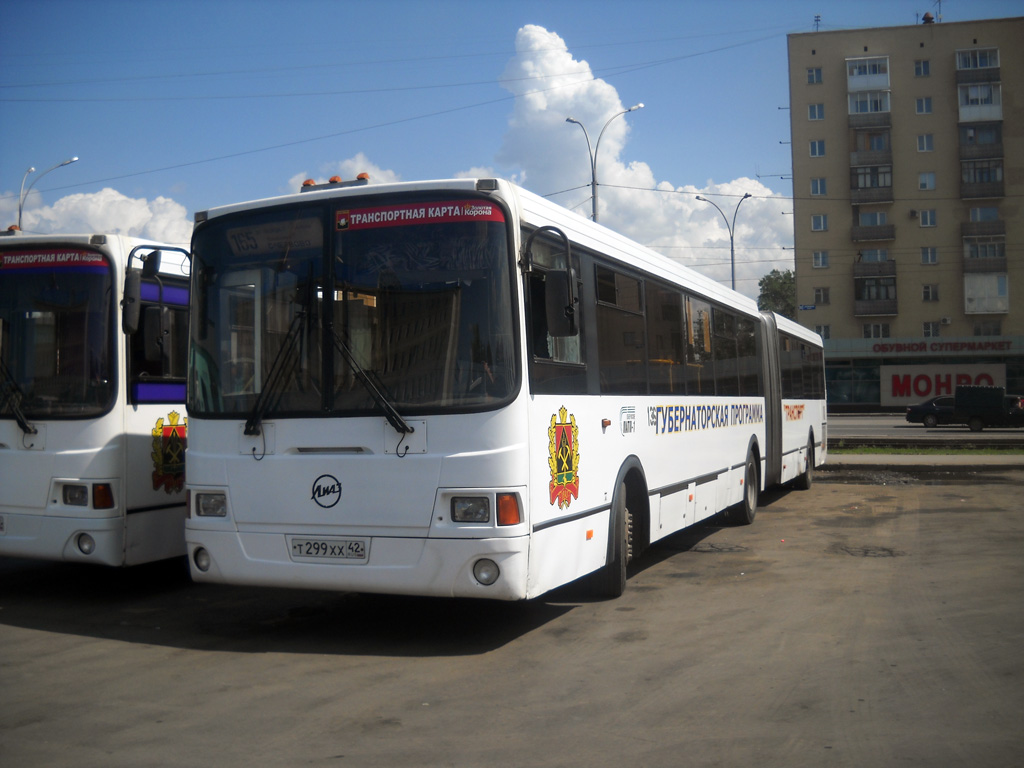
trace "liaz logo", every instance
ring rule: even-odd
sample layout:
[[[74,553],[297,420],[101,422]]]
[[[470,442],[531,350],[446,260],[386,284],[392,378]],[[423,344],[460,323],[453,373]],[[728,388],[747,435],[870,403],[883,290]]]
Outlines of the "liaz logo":
[[[340,481],[332,475],[325,474],[318,477],[313,483],[311,499],[318,505],[323,508],[330,508],[336,505],[340,500],[342,490]]]

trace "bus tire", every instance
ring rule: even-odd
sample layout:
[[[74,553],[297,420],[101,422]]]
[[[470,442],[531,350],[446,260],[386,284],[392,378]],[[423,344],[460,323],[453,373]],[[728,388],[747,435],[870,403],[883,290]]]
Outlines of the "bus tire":
[[[616,598],[622,595],[626,586],[627,567],[631,558],[632,546],[632,516],[627,505],[627,487],[625,482],[621,482],[614,497],[611,511],[612,517],[610,532],[612,539],[610,543],[610,556],[608,562],[592,576],[591,591],[595,596],[603,598]]]
[[[757,510],[759,490],[759,476],[757,459],[754,452],[750,449],[744,466],[743,487],[743,498],[741,502],[727,511],[726,520],[733,525],[749,525],[754,521]]]
[[[795,486],[801,490],[808,490],[812,487],[814,470],[814,460],[815,462],[813,437],[811,436],[808,440],[806,451],[806,464],[805,471],[796,479]]]

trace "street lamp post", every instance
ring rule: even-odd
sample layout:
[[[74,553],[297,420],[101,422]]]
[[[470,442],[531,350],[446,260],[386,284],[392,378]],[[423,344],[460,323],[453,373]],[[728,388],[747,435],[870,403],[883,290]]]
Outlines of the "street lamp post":
[[[584,125],[579,121],[571,117],[566,118],[566,122],[579,125],[584,132],[588,146],[588,152],[590,156],[592,176],[592,220],[598,222],[598,208],[597,157],[597,153],[599,149],[600,141],[604,131],[613,120],[620,116],[644,108],[644,103],[639,103],[629,108],[617,113],[607,120],[602,129],[599,135],[596,145],[591,150],[591,144],[588,133]]]
[[[30,174],[34,173],[36,169],[33,166],[28,168],[23,177],[19,195],[18,214],[18,220],[17,225],[19,230],[21,229],[22,219],[22,214],[24,202],[36,182],[48,173],[61,167],[77,162],[80,159],[76,156],[63,161],[41,173],[30,183],[27,191],[25,188],[25,181]]]
[[[734,291],[736,287],[734,237],[736,217],[740,206],[744,200],[753,196],[747,192],[738,202],[734,212],[731,224],[726,215],[718,205],[712,201],[697,195],[696,200],[709,203],[715,207],[724,218],[730,237],[731,280],[731,286]]]

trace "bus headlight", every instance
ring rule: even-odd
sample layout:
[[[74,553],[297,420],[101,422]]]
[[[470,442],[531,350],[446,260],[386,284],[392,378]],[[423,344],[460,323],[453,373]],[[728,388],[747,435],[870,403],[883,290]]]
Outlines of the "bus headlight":
[[[451,501],[451,518],[453,522],[472,523],[489,523],[490,517],[489,499],[485,497],[454,497]]]
[[[195,495],[196,503],[196,515],[199,517],[226,517],[227,512],[226,497],[225,493],[198,493]]]
[[[64,485],[62,489],[62,500],[65,505],[82,506],[87,506],[89,497],[88,486],[84,485]]]
[[[96,544],[92,536],[87,533],[82,533],[77,537],[76,544],[81,553],[85,555],[91,555],[95,550]]]
[[[193,561],[196,568],[202,572],[207,572],[211,565],[211,559],[208,551],[201,547],[198,547],[193,554]]]
[[[494,584],[500,576],[500,570],[498,566],[494,561],[484,558],[475,562],[473,566],[473,575],[479,583],[485,586],[489,586]]]

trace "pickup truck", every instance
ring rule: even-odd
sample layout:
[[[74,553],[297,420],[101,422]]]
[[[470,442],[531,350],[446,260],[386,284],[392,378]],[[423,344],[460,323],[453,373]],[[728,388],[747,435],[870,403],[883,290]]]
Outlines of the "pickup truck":
[[[986,386],[961,386],[956,388],[954,395],[954,412],[957,421],[967,424],[970,430],[977,432],[986,427],[1024,427],[1024,397],[1017,395],[1007,395],[1004,387]]]

